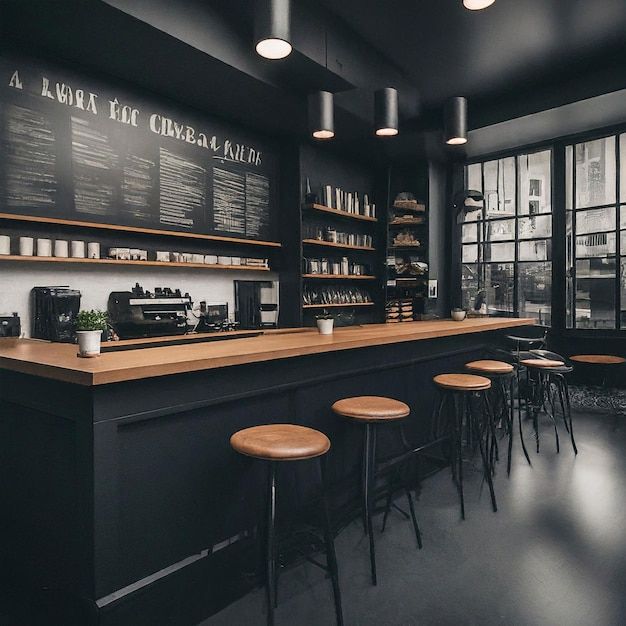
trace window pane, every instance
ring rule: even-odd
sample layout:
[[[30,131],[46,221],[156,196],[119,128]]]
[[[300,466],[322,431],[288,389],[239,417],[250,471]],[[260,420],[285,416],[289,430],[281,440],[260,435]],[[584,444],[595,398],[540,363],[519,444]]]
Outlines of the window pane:
[[[590,259],[576,262],[576,328],[615,328],[615,259]]]
[[[622,206],[621,208],[620,217],[620,228],[626,228],[626,206]],[[624,182],[626,185],[626,180]],[[626,159],[626,155],[625,153],[625,157]]]
[[[626,257],[622,257],[621,262],[621,324],[621,328],[626,329]]]
[[[467,189],[482,192],[482,182],[481,163],[473,164],[467,167]]]
[[[462,243],[472,243],[478,241],[478,233],[479,225],[475,223],[471,224],[464,224],[462,227]]]
[[[485,284],[484,295],[489,313],[513,313],[514,309],[513,304],[513,286],[514,264],[510,263],[508,264],[487,264],[485,267]]]
[[[602,233],[578,236],[576,238],[576,258],[585,258],[614,255],[615,253],[616,235],[614,231],[607,233]]]
[[[479,270],[477,264],[462,264],[462,282],[461,286],[462,292],[462,299],[461,306],[467,309],[474,308],[479,289]]]
[[[522,239],[550,237],[552,233],[552,215],[544,215],[544,216],[520,218],[518,220],[518,236]]]
[[[615,203],[616,162],[615,153],[615,137],[608,137],[575,145],[576,157],[576,208],[588,207]]]
[[[551,150],[535,153],[518,157],[520,194],[519,215],[534,215],[540,213],[546,213],[551,211]]]
[[[511,219],[505,220],[488,221],[485,225],[485,241],[488,242],[494,241],[513,240],[515,239],[515,219]]]
[[[476,263],[478,260],[478,245],[464,245],[462,251],[462,259],[463,263]]]
[[[485,262],[493,262],[514,261],[515,257],[515,242],[511,242],[503,243],[483,244],[484,258]]]
[[[569,210],[573,209],[572,203],[573,187],[573,148],[571,145],[566,147],[566,209]]]
[[[615,216],[615,207],[611,207],[604,209],[596,209],[576,212],[576,230],[577,234],[582,234],[615,230],[616,225]]]
[[[519,263],[518,311],[520,316],[536,318],[541,324],[550,325],[551,321],[551,301],[552,263]]]
[[[626,134],[622,134],[620,137],[620,186],[621,184],[620,193],[620,202],[626,202]]]
[[[551,240],[539,240],[535,241],[523,241],[519,243],[519,261],[546,261],[551,259]]]
[[[494,217],[515,216],[515,159],[512,157],[484,163],[485,197],[487,217]]]

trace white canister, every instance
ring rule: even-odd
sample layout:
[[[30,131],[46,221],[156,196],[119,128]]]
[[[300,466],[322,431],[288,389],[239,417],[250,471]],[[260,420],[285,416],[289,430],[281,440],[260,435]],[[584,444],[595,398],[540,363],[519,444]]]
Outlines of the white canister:
[[[321,335],[329,335],[333,334],[334,318],[328,319],[318,319],[317,324],[318,330]]]
[[[37,238],[37,257],[52,257],[52,240],[43,238]]]
[[[205,259],[204,260],[205,264],[210,265],[216,265],[219,258],[215,255],[205,255]]]
[[[134,261],[138,261],[141,260],[141,250],[137,249],[129,249],[129,256],[130,260]]]
[[[227,266],[232,264],[232,257],[226,256],[218,256],[218,264],[221,265]]]
[[[182,257],[183,262],[188,263],[192,263],[193,261],[193,254],[191,253],[184,253],[183,252]]]
[[[85,241],[71,241],[71,256],[74,258],[85,258]]]
[[[0,255],[10,255],[10,237],[6,235],[0,235]]]
[[[69,257],[69,244],[67,240],[55,240],[54,247],[54,257],[65,258]]]
[[[192,256],[192,262],[195,264],[203,264],[204,262],[204,255],[202,254],[195,254],[195,252]]]
[[[156,261],[159,262],[169,262],[170,260],[170,252],[168,251],[157,251],[156,254]]]
[[[19,250],[21,256],[33,256],[34,252],[34,239],[31,237],[20,237],[19,242]]]
[[[239,266],[242,264],[242,260],[241,257],[232,257],[231,260],[231,265],[235,266]]]
[[[88,258],[93,259],[100,259],[100,244],[96,242],[89,242],[87,246]]]

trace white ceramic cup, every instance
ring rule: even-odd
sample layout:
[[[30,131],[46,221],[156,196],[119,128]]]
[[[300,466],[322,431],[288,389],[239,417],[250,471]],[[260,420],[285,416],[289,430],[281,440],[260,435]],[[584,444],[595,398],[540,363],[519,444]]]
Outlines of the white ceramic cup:
[[[74,258],[85,258],[85,241],[71,241],[71,256]]]
[[[33,256],[34,252],[34,239],[31,237],[20,237],[19,242],[19,250],[21,256]]]
[[[52,240],[43,238],[37,238],[37,257],[52,257]]]
[[[0,255],[10,255],[10,237],[6,235],[0,235]]]
[[[87,246],[87,250],[88,258],[93,259],[100,259],[100,244],[97,242],[89,242]]]
[[[54,245],[54,257],[65,258],[69,257],[69,244],[67,240],[55,240]]]

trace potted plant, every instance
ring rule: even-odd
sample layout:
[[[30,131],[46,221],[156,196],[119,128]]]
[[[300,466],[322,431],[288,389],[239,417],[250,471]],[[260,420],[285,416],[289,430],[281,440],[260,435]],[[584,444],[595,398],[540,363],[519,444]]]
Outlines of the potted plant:
[[[451,316],[454,321],[463,321],[466,317],[467,313],[465,309],[458,307],[456,307],[451,310]]]
[[[103,332],[107,330],[108,324],[108,320],[107,313],[99,310],[93,310],[87,311],[83,310],[78,313],[76,320],[76,332],[78,339],[79,350],[78,355],[85,358],[99,356],[101,349],[101,337]]]
[[[333,333],[334,317],[333,315],[328,313],[328,312],[325,308],[322,313],[316,316],[318,330],[320,334],[325,335],[329,335]]]

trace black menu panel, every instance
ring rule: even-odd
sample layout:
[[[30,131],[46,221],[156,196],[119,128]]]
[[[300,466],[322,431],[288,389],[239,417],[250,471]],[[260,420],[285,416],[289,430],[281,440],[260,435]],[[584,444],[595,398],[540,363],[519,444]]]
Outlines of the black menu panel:
[[[273,143],[182,108],[178,110],[170,103],[147,98],[123,88],[22,59],[3,57],[0,61],[0,141],[3,157],[0,161],[0,212],[203,234],[211,234],[256,240],[276,240],[274,220],[277,197],[278,164]]]

